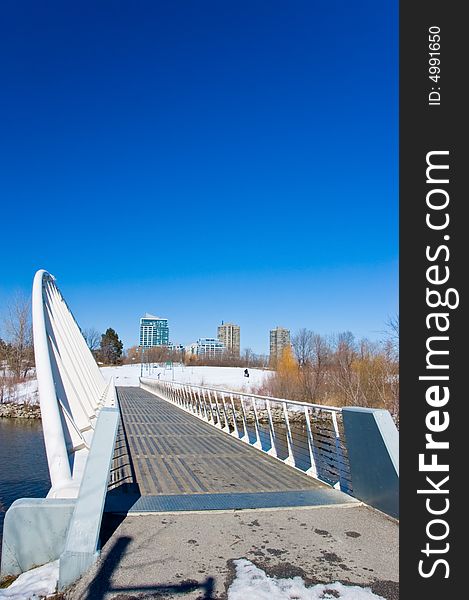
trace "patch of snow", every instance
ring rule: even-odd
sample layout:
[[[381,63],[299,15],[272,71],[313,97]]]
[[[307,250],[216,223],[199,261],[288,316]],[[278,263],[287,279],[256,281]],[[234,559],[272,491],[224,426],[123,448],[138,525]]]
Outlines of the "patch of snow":
[[[244,377],[244,367],[183,366],[178,364],[173,367],[163,367],[148,365],[143,365],[143,376],[158,379],[158,374],[161,381],[173,381],[230,390],[248,392],[261,386],[267,378],[271,375],[271,371],[259,369],[249,369],[249,378]],[[141,364],[133,364],[114,367],[102,367],[101,371],[106,379],[114,377],[116,385],[131,386],[139,386],[139,380],[141,369]]]
[[[228,600],[290,600],[294,598],[300,600],[385,600],[380,596],[374,594],[369,588],[357,586],[346,586],[339,582],[328,584],[317,584],[306,588],[304,581],[299,576],[289,579],[279,579],[270,577],[262,570],[246,559],[234,560],[236,567],[236,577],[228,590]]]
[[[6,386],[4,393],[5,395],[3,399],[4,402],[13,402],[19,404],[30,404],[34,405],[39,403],[37,380],[34,377],[23,382],[14,384],[10,387]]]
[[[141,368],[140,364],[130,364],[111,367],[101,367],[100,370],[106,381],[109,381],[111,377],[114,377],[116,385],[120,386],[139,387],[139,380]]]
[[[143,365],[143,376],[158,379],[158,373],[160,380],[173,381],[236,391],[248,392],[261,386],[272,372],[267,370],[257,369],[249,369],[249,378],[244,377],[244,367],[228,367],[194,366],[175,365],[174,368],[148,365]],[[106,380],[114,377],[116,385],[134,387],[139,387],[139,378],[142,370],[140,364],[130,364],[112,367],[101,367],[101,371]],[[14,385],[9,389],[5,390],[4,402],[14,402],[20,404],[39,404],[39,399],[37,381],[34,377],[23,382]]]
[[[0,589],[0,599],[17,600],[37,600],[55,594],[59,575],[59,560],[55,561],[28,571],[20,575],[8,588]]]

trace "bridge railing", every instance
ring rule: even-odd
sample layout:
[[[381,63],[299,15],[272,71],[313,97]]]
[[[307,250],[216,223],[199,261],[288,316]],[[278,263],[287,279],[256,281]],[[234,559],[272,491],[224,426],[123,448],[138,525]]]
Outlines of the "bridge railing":
[[[311,476],[347,493],[352,494],[351,475],[343,424],[342,412],[340,408],[300,402],[204,386],[145,378],[140,378],[141,387],[157,395],[230,435],[259,449],[291,466],[299,469]]]

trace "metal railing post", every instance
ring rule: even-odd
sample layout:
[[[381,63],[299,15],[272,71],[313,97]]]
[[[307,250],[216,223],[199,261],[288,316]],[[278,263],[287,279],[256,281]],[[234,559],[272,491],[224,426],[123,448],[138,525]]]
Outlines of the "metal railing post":
[[[309,411],[308,407],[304,407],[307,434],[308,446],[311,467],[305,472],[310,475],[317,478],[318,474],[316,462],[316,451],[309,415]]]
[[[216,414],[217,418],[217,422],[216,424],[217,428],[222,429],[221,416],[218,403],[218,394],[216,390],[214,390],[214,398]]]
[[[233,394],[231,393],[230,395],[231,405],[233,417],[233,425],[234,429],[232,433],[233,437],[240,438],[239,433],[237,425],[235,408]]]
[[[207,423],[208,421],[207,409],[205,401],[204,391],[202,388],[202,399],[201,401],[200,388],[198,388],[198,396],[202,406],[203,406],[203,418]]]
[[[222,404],[225,422],[225,427],[222,429],[228,433],[231,433],[229,424],[227,411],[226,407],[225,396],[224,392],[221,392]]]
[[[248,430],[246,414],[243,397],[241,395],[240,397],[240,401],[242,416],[244,432],[243,437],[242,435],[241,440],[249,444],[250,442]]]
[[[270,400],[267,400],[266,403],[268,417],[269,427],[270,442],[271,446],[269,450],[268,449],[268,454],[276,458],[278,456],[277,452],[276,443],[276,438],[271,411]]]
[[[288,451],[288,455],[284,462],[289,465],[295,467],[295,460],[293,452],[293,448],[291,431],[288,414],[288,410],[285,402],[283,402],[283,410],[286,427],[287,447]]]
[[[255,398],[251,397],[252,405],[253,406],[254,422],[256,436],[256,440],[253,445],[255,447],[259,449],[262,449],[262,441],[261,443],[259,424],[256,403]]]

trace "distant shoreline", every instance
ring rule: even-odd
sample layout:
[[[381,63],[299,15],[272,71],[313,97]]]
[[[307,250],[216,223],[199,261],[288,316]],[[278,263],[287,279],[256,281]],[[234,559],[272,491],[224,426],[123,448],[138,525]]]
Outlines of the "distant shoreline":
[[[0,418],[8,418],[31,419],[41,419],[41,415],[40,408],[39,404],[32,404],[11,402],[8,402],[0,404]]]

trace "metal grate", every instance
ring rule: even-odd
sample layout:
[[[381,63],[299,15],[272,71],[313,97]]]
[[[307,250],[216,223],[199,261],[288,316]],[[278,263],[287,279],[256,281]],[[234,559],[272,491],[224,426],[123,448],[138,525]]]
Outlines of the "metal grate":
[[[158,396],[220,430],[274,457],[295,468],[348,494],[353,492],[347,451],[340,408],[318,405],[194,385],[144,378],[140,378],[141,388]]]

